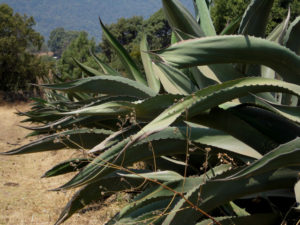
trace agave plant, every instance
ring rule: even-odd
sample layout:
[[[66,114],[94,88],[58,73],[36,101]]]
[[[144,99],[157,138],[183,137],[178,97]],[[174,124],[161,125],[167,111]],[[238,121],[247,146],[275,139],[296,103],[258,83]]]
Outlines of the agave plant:
[[[166,49],[149,51],[146,36],[141,43],[141,53],[145,74],[141,73],[130,56],[100,21],[104,33],[126,68],[126,74],[120,74],[93,55],[103,72],[88,67],[76,61],[78,65],[89,77],[65,83],[41,85],[48,90],[48,100],[37,99],[31,112],[23,113],[28,116],[27,120],[44,124],[40,126],[26,128],[33,130],[32,135],[51,133],[42,139],[3,154],[21,154],[60,149],[66,146],[83,149],[86,154],[82,157],[62,162],[46,172],[43,178],[78,171],[70,181],[54,190],[58,191],[81,187],[65,207],[56,223],[61,224],[76,212],[92,202],[101,201],[116,191],[140,191],[129,204],[110,220],[107,224],[210,224],[275,224],[287,220],[297,224],[296,217],[288,216],[296,212],[297,205],[300,201],[299,195],[300,143],[300,113],[298,101],[300,93],[300,46],[299,41],[300,17],[289,24],[289,16],[264,40],[265,28],[273,0],[252,0],[240,21],[235,21],[226,28],[221,35],[217,35],[213,26],[206,1],[195,0],[196,19],[176,0],[162,0],[165,14],[173,31],[172,44]],[[147,162],[145,169],[130,169],[131,165],[140,161]],[[264,204],[254,203],[257,198]]]

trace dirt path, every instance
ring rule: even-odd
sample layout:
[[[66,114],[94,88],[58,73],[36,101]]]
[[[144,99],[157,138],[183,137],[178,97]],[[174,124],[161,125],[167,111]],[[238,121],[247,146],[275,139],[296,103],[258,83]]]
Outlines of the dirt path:
[[[71,157],[74,151],[70,150],[64,150],[57,152],[49,152],[15,156],[0,156],[0,225],[20,225],[37,224],[41,225],[54,224],[59,215],[61,210],[65,205],[75,191],[68,191],[67,193],[59,192],[49,192],[48,190],[59,186],[71,178],[71,174],[66,176],[53,178],[43,179],[40,178],[42,174],[56,164]],[[16,108],[21,111],[25,111],[29,109],[29,104],[24,104],[4,105],[0,105],[0,151],[4,152],[20,146],[27,143],[34,138],[24,139],[28,131],[18,126],[23,118],[16,115]],[[84,214],[76,214],[63,224],[83,224],[85,225],[102,224],[119,209],[115,203],[100,211],[92,212],[88,212]]]

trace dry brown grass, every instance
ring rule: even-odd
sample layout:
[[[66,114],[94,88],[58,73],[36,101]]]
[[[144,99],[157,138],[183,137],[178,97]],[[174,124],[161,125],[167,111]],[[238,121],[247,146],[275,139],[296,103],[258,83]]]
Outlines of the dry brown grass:
[[[69,158],[74,154],[74,150],[64,150],[56,152],[55,151],[16,156],[0,156],[0,225],[20,225],[37,224],[41,225],[54,224],[59,215],[61,210],[75,191],[61,192],[51,192],[46,190],[58,187],[71,178],[72,174],[53,178],[43,179],[40,178],[46,170],[58,163]],[[23,112],[29,109],[29,104],[22,103],[18,104],[2,104],[0,106],[0,151],[4,152],[12,149],[27,143],[34,138],[24,139],[28,131],[18,126],[23,118],[19,117],[15,113],[16,108]],[[77,214],[64,223],[65,225],[82,224],[87,225],[102,224],[118,211],[125,202],[116,200],[116,197],[111,197],[103,206],[100,210],[89,211]]]

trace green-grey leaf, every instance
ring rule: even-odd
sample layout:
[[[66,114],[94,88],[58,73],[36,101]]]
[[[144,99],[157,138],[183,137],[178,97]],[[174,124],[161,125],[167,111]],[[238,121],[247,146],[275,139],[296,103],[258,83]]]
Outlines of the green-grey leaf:
[[[269,16],[274,0],[252,0],[245,12],[242,19],[238,33],[241,34],[248,35],[252,35],[258,37],[264,37],[265,31]]]
[[[300,57],[290,50],[284,47],[272,42],[258,38],[238,35],[236,36],[224,36],[201,38],[186,41],[175,44],[164,50],[156,51],[163,61],[167,62],[169,65],[181,68],[202,65],[224,63],[234,63],[257,64],[268,66],[280,74],[284,80],[298,84],[300,84],[299,75],[300,77]]]
[[[283,41],[285,46],[293,51],[297,54],[300,55],[300,45],[299,41],[300,33],[300,16],[298,16],[290,25],[285,36]]]
[[[165,14],[165,15],[169,23],[173,30],[180,30],[190,35],[192,35],[198,37],[203,37],[206,35],[205,34],[201,29],[198,23],[197,22],[187,9],[177,0],[164,0],[162,1]]]
[[[128,53],[124,48],[118,41],[108,30],[104,25],[100,19],[99,18],[101,27],[102,27],[103,33],[112,47],[113,47],[127,71],[129,78],[134,79],[138,82],[144,85],[147,85],[147,83],[145,79],[139,70],[137,66],[134,62],[133,60]]]
[[[299,158],[300,156],[300,138],[296,138],[296,139],[280,146],[272,151],[268,153],[261,158],[237,173],[229,177],[225,178],[226,179],[236,179],[247,178],[274,170],[283,167],[296,166],[300,166]]]
[[[91,51],[91,54],[96,62],[102,69],[104,73],[108,75],[112,75],[121,76],[121,74],[105,63],[101,61],[97,55]]]
[[[107,130],[97,129],[93,130],[84,128],[82,129],[66,131],[47,136],[32,142],[19,148],[6,152],[0,154],[5,155],[10,155],[23,154],[46,151],[62,149],[67,147],[79,149],[77,148],[86,148],[88,149],[93,147],[97,144],[103,140],[113,132]]]
[[[153,68],[156,74],[159,78],[165,90],[169,93],[174,94],[178,94],[187,95],[192,93],[197,90],[197,88],[187,76],[179,70],[173,67],[171,67],[163,63],[155,63],[154,65],[153,63]]]
[[[132,96],[140,98],[145,98],[150,97],[156,95],[154,91],[148,87],[135,81],[126,78],[115,76],[97,76],[95,77],[91,77],[64,83],[56,84],[50,84],[40,85],[43,87],[55,90],[70,92],[77,92],[96,93],[109,94],[113,95]]]
[[[43,178],[48,177],[46,178],[60,175],[72,172],[75,172],[82,168],[91,162],[93,160],[90,158],[77,158],[75,159],[71,159],[60,163],[55,166],[46,172],[42,177]]]
[[[147,41],[147,37],[148,36],[144,35],[141,41],[140,46],[141,56],[144,67],[148,85],[155,93],[159,93],[160,89],[160,84],[159,80],[156,76],[153,70],[152,64],[152,60],[147,51],[149,51],[149,49]]]
[[[197,21],[200,25],[201,28],[205,34],[205,36],[215,36],[216,34],[215,27],[214,29],[213,23],[211,19],[207,4],[205,0],[193,0],[197,17]]]

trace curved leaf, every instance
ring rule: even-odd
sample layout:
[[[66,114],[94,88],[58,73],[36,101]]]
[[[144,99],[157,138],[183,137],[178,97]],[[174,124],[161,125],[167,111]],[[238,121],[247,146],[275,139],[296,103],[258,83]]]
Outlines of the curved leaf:
[[[287,31],[283,41],[285,46],[293,51],[297,54],[300,55],[300,46],[299,42],[300,32],[300,16],[298,16],[290,25]]]
[[[257,64],[268,66],[280,74],[284,80],[298,84],[300,84],[300,71],[299,67],[300,63],[300,57],[288,49],[275,43],[258,38],[238,35],[239,36],[228,36],[210,37],[190,40],[181,42],[173,45],[166,49],[155,52],[162,58],[162,60],[170,65],[181,68],[184,67],[189,67],[201,65],[224,63],[234,63]]]
[[[74,159],[71,159],[60,163],[55,166],[46,172],[42,177],[43,178],[56,176],[72,172],[75,172],[82,168],[91,162],[93,160],[90,158],[78,158]]]
[[[152,60],[147,51],[149,51],[149,49],[147,41],[147,37],[148,36],[144,35],[141,41],[140,46],[140,51],[143,64],[145,71],[146,76],[148,84],[148,85],[156,94],[159,93],[160,89],[160,84],[159,80],[156,76],[153,70],[152,64]]]
[[[238,33],[241,34],[248,35],[252,35],[258,37],[264,37],[265,32],[268,21],[269,16],[274,0],[252,0],[245,12],[243,16],[243,18],[240,25]]]
[[[99,17],[100,24],[102,28],[103,32],[103,33],[112,47],[113,47],[120,59],[122,63],[127,71],[129,78],[133,78],[138,82],[144,85],[147,85],[147,83],[143,76],[136,65],[133,60],[128,53],[124,48],[117,40],[108,30],[104,25],[100,19]]]
[[[79,149],[77,148],[86,148],[88,149],[93,147],[100,142],[106,137],[113,132],[106,130],[102,130],[94,129],[96,130],[86,129],[79,129],[77,130],[72,130],[54,134],[42,138],[32,142],[19,148],[6,152],[0,154],[5,155],[10,155],[23,154],[46,151],[62,149],[67,147]]]
[[[204,32],[201,29],[198,23],[197,22],[187,9],[177,0],[162,0],[164,12],[167,19],[169,23],[173,30],[180,30],[190,35],[196,36],[197,37],[201,37],[205,36]]]
[[[145,98],[150,97],[155,95],[154,91],[146,86],[135,81],[126,78],[115,76],[97,76],[95,77],[91,77],[64,83],[56,84],[46,84],[41,86],[49,89],[62,91],[69,92],[75,92],[96,93],[109,94],[113,95],[130,96],[141,98]]]
[[[206,36],[215,36],[216,34],[215,27],[214,29],[213,23],[211,19],[210,15],[206,1],[202,0],[193,0],[197,17],[197,21],[199,24],[205,35]]]

